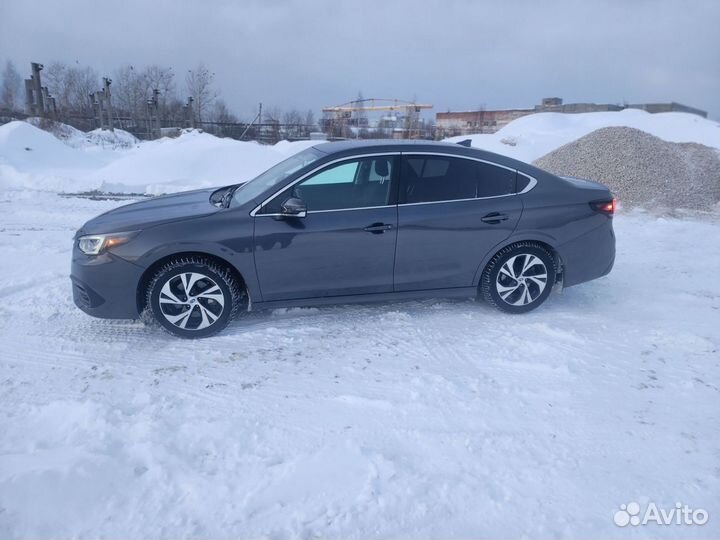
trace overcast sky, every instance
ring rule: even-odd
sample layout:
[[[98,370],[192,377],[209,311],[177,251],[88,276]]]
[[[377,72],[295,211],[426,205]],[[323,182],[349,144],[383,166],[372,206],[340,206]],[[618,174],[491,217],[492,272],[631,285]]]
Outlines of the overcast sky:
[[[439,1],[385,1],[293,0],[264,1],[70,0],[42,1],[0,0],[0,60],[13,59],[26,77],[30,60],[47,64],[54,60],[93,66],[104,76],[123,64],[142,66],[153,63],[174,67],[182,98],[186,70],[202,60],[214,71],[221,95],[240,116],[248,117],[258,101],[282,108],[318,109],[354,99],[360,89],[366,97],[413,99],[434,104],[434,112],[479,108],[531,107],[545,96],[561,96],[567,102],[593,102],[604,103],[676,101],[710,111],[711,117],[720,119],[720,0],[492,1],[449,0]]]

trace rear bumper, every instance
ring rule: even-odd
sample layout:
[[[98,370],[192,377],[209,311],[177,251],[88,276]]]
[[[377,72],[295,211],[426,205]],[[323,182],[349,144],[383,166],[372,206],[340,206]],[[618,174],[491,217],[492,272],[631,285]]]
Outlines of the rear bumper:
[[[611,218],[608,218],[606,223],[556,248],[563,261],[563,287],[567,287],[595,279],[609,274],[614,265],[616,249],[616,242]]]
[[[71,272],[73,299],[76,306],[89,315],[101,318],[124,319],[135,319],[139,317],[136,297],[137,285],[142,275],[142,269],[136,265],[109,253],[92,257],[86,256],[75,247],[73,253]]]

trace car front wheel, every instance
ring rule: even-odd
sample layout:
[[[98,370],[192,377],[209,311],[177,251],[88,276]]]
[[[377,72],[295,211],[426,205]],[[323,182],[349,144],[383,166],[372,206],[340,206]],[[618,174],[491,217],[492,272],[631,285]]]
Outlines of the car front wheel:
[[[481,278],[480,287],[481,296],[490,304],[503,311],[510,313],[525,313],[538,307],[547,299],[555,282],[556,270],[555,257],[542,245],[532,242],[521,242],[504,248],[493,257],[486,267]]]
[[[207,259],[199,257],[190,257],[173,260],[160,268],[153,277],[147,289],[147,304],[155,320],[167,331],[182,338],[201,338],[213,335],[224,329],[237,312],[242,298],[241,288],[235,275],[225,267]]]

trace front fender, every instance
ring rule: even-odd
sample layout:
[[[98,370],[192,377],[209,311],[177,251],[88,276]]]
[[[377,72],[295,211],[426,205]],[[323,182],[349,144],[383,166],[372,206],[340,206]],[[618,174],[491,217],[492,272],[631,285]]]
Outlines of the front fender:
[[[210,255],[225,261],[239,272],[245,282],[248,294],[252,301],[262,301],[259,285],[255,269],[253,247],[253,220],[245,214],[228,210],[209,217],[162,225],[144,231],[126,246],[134,248],[135,256],[131,261],[146,269],[161,260],[173,255],[193,253]]]

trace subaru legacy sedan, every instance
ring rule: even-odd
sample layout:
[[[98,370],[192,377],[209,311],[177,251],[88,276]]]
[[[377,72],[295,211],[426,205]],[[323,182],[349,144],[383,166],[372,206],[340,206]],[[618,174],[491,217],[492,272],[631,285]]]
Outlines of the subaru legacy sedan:
[[[92,316],[107,318],[138,318],[146,312],[168,331],[182,338],[208,337],[222,330],[233,318],[250,309],[434,297],[479,297],[505,313],[525,313],[540,306],[555,288],[572,286],[610,273],[616,253],[612,220],[616,206],[610,191],[601,184],[573,178],[561,178],[523,162],[459,144],[418,141],[360,141],[318,144],[284,160],[252,180],[238,185],[166,195],[123,206],[90,220],[76,233],[72,258],[73,299],[78,307]]]

